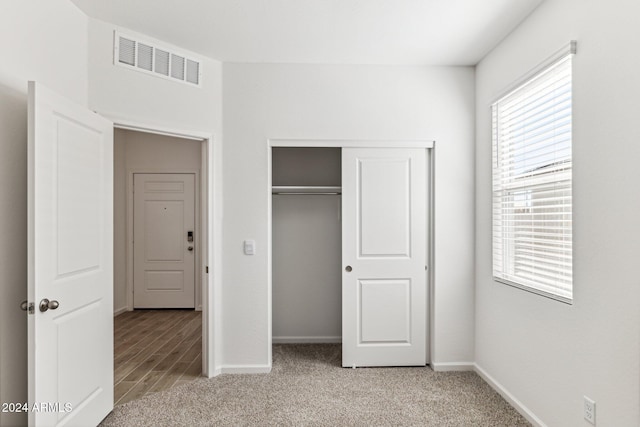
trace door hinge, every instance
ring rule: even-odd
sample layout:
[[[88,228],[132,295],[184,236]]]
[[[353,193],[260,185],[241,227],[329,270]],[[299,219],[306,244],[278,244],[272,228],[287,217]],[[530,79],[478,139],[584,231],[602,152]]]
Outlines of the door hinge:
[[[205,271],[208,275],[209,271],[209,267],[207,266],[205,266]]]

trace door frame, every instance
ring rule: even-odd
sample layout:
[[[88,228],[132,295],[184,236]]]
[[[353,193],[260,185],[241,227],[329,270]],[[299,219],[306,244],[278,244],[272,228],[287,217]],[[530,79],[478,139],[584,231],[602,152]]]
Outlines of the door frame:
[[[220,239],[222,228],[222,148],[220,143],[216,141],[213,133],[196,130],[164,127],[97,111],[98,113],[114,122],[114,128],[188,139],[201,142],[201,169],[196,183],[200,190],[195,198],[200,201],[196,213],[200,218],[200,231],[199,235],[202,240],[201,248],[197,263],[201,267],[195,278],[201,284],[195,288],[201,290],[202,330],[202,375],[209,378],[221,374],[221,350],[220,346],[222,331],[219,320],[221,315],[222,243]],[[129,281],[131,267],[128,258],[134,254],[129,245],[129,232],[132,228],[127,217],[127,284],[127,309],[133,310],[132,286],[134,280]],[[133,173],[143,173],[127,171],[127,215],[134,200],[129,200],[129,187],[133,182]]]
[[[206,269],[202,267],[206,265],[206,247],[207,237],[204,225],[204,218],[201,200],[206,200],[206,188],[199,170],[193,169],[136,168],[127,169],[126,196],[126,263],[125,267],[126,277],[126,308],[128,312],[134,310],[134,272],[135,268],[134,245],[134,178],[136,174],[193,174],[195,182],[195,206],[194,210],[195,216],[196,237],[199,239],[195,246],[197,256],[195,261],[194,282],[194,309],[202,312],[202,291],[206,284]]]
[[[435,184],[435,141],[431,139],[405,140],[326,139],[298,138],[267,138],[267,219],[268,223],[267,236],[267,306],[268,326],[267,349],[269,368],[271,368],[272,362],[272,271],[273,264],[272,255],[272,148],[276,147],[337,148],[425,148],[427,171],[426,195],[427,209],[427,219],[426,230],[428,230],[427,243],[427,258],[425,262],[428,267],[426,301],[427,314],[426,316],[428,336],[426,340],[426,365],[431,363],[434,348],[433,344],[434,330],[434,292],[435,284],[434,265],[435,229],[434,224],[435,200],[434,196]]]

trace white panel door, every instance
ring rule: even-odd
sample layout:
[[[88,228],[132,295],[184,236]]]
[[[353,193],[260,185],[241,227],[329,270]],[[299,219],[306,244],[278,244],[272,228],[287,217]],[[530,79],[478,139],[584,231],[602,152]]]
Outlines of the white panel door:
[[[427,245],[426,188],[426,153],[424,149],[343,148],[342,153],[343,243],[343,312],[343,366],[422,366],[426,364],[426,249]]]
[[[195,308],[195,258],[196,248],[195,211],[195,174],[134,174],[134,308]]]
[[[59,96],[34,82],[29,82],[28,201],[28,301],[35,303],[28,316],[28,362],[29,426],[80,425],[85,426],[96,425],[113,409],[113,124],[98,115]]]

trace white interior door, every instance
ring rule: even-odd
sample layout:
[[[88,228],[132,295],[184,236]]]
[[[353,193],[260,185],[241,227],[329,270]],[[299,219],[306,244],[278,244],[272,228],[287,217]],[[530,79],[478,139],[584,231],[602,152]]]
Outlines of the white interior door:
[[[195,308],[195,266],[196,248],[195,211],[195,174],[134,174],[134,308]]]
[[[426,364],[426,244],[427,240],[426,213],[426,151],[421,149],[344,148],[342,152],[343,260],[343,366],[417,366]]]
[[[39,426],[78,425],[87,426],[96,425],[113,409],[113,124],[96,114],[59,96],[34,82],[29,82],[28,204],[28,300],[33,306],[28,315],[28,362],[29,424]]]

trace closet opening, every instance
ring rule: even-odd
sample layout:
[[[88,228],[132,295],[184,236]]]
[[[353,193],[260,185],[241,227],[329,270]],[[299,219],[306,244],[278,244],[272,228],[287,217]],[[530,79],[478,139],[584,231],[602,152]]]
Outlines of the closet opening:
[[[341,147],[273,147],[271,152],[272,160],[271,186],[272,244],[272,344],[294,344],[315,343],[338,344],[342,342],[342,286],[341,163]]]
[[[433,251],[432,155],[433,141],[371,141],[270,139],[268,154],[268,232],[268,289],[269,325],[267,346],[268,358],[286,358],[291,351],[305,353],[305,358],[320,362],[326,355],[331,364],[348,368],[383,366],[426,366],[429,362],[431,288]],[[285,347],[281,344],[324,344],[323,347],[296,346]]]

